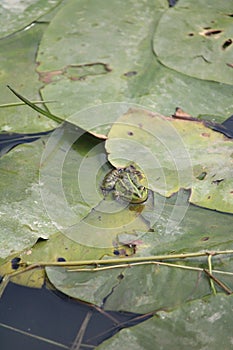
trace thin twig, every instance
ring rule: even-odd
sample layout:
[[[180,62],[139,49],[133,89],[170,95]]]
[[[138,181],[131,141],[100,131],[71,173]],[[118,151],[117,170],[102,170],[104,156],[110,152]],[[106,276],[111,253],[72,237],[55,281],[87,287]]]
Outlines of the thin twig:
[[[79,350],[82,345],[82,341],[84,336],[89,322],[92,316],[92,311],[88,311],[82,324],[72,345],[70,349],[71,350]]]
[[[208,262],[209,270],[210,275],[212,275],[212,254],[209,254],[208,258]],[[211,277],[210,280],[210,285],[214,295],[216,295],[217,294],[213,279]]]
[[[214,276],[206,269],[204,269],[204,272],[217,284],[228,294],[232,294],[233,292],[231,289],[230,289],[222,282]]]
[[[166,264],[161,262],[164,260],[169,260],[184,259],[200,257],[206,256],[225,255],[233,254],[233,250],[226,250],[224,251],[205,251],[193,253],[187,253],[175,254],[161,255],[145,257],[132,257],[108,259],[92,260],[73,261],[57,262],[36,262],[38,263],[24,262],[20,263],[19,266],[23,267],[22,269],[9,274],[5,275],[2,282],[0,290],[0,298],[10,278],[14,277],[18,275],[34,269],[48,267],[66,267],[89,266],[94,266],[99,269],[104,269],[104,267],[99,267],[102,265],[110,265],[114,264],[114,267],[110,266],[105,267],[105,269],[115,268],[124,267],[131,267],[134,263],[145,264]],[[202,269],[194,267],[178,265],[174,264],[174,268],[175,267],[186,269],[190,269],[198,271],[202,271]],[[168,267],[169,266],[173,266],[171,263],[166,263]],[[217,273],[225,273],[220,271]],[[226,272],[226,274],[230,274],[230,272]],[[84,271],[84,269],[81,270]]]
[[[0,108],[14,107],[17,106],[26,106],[25,102],[16,102],[12,103],[0,104]],[[54,100],[50,100],[44,101],[46,100],[41,101],[42,100],[38,101],[30,101],[31,103],[36,104],[52,103],[56,102],[58,102]]]
[[[89,260],[74,261],[56,262],[36,262],[38,263],[25,262],[23,263],[27,270],[29,268],[31,269],[39,267],[53,267],[60,266],[66,267],[77,266],[94,265],[96,266],[103,265],[120,264],[125,263],[140,262],[160,260],[162,261],[165,260],[184,259],[191,258],[208,256],[211,254],[212,256],[219,255],[226,255],[233,254],[233,250],[228,250],[224,251],[205,251],[193,253],[170,254],[168,255],[159,255],[144,257],[130,257],[115,259],[117,258],[111,259]]]

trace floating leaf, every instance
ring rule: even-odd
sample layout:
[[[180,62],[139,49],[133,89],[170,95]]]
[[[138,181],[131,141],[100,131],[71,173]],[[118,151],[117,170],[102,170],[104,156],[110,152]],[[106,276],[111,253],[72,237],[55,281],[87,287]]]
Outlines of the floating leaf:
[[[168,196],[182,188],[191,189],[191,193],[190,202],[200,206],[225,212],[233,213],[232,179],[233,175],[232,159],[233,145],[232,139],[227,138],[223,135],[208,128],[200,121],[189,121],[166,117],[143,110],[137,109],[130,111],[118,119],[111,129],[106,142],[106,149],[109,154],[109,160],[115,167],[124,166],[130,160],[138,163],[145,173],[148,179],[149,188],[163,195]]]
[[[232,84],[233,78],[233,70],[232,51],[233,43],[232,38],[233,34],[232,23],[232,4],[229,2],[219,2],[218,0],[198,1],[187,1],[180,0],[174,8],[170,8],[162,17],[156,30],[154,38],[154,50],[161,62],[166,66],[180,72],[197,78],[216,81],[229,84]]]
[[[168,7],[168,1],[134,1],[111,3],[106,4],[103,0],[88,1],[71,1],[67,3],[54,19],[44,34],[38,53],[37,60],[40,64],[38,69],[41,79],[45,84],[41,92],[45,100],[56,100],[60,102],[49,106],[50,112],[65,119],[79,111],[94,105],[116,101],[139,104],[167,115],[174,113],[175,107],[180,106],[195,116],[205,114],[210,118],[217,118],[222,121],[232,114],[232,88],[227,85],[206,81],[201,81],[178,73],[159,64],[150,45],[160,17]],[[92,128],[92,131],[106,135],[108,130],[100,129],[101,120],[98,115],[90,113],[84,120],[81,115],[77,116],[77,125],[88,131]],[[103,110],[102,117],[105,121],[107,117],[107,110]],[[115,121],[110,110],[108,122]],[[112,12],[116,14],[112,19]],[[98,130],[94,130],[97,123]]]
[[[166,349],[177,349],[184,350],[188,348],[195,350],[210,348],[214,350],[221,348],[230,349],[232,345],[231,325],[233,320],[233,303],[232,296],[226,296],[221,295],[210,297],[206,300],[190,302],[175,310],[170,312],[166,311],[158,311],[154,317],[136,326],[123,330],[96,348],[99,350],[111,349],[120,350],[126,350],[130,348],[141,350]]]
[[[41,84],[38,80],[38,76],[35,71],[36,64],[35,61],[35,55],[39,41],[46,26],[46,24],[41,24],[39,25],[35,25],[26,31],[23,31],[8,38],[5,38],[0,41],[0,51],[5,53],[0,58],[1,71],[0,78],[1,89],[0,104],[3,105],[9,104],[13,101],[19,102],[19,100],[13,100],[14,97],[7,87],[9,84],[13,86],[31,99],[40,100],[40,97],[38,91],[41,85]],[[30,133],[54,129],[57,124],[42,116],[40,116],[27,106],[15,106],[11,107],[2,107],[0,110],[0,125],[1,131],[11,132]]]
[[[69,239],[60,233],[56,233],[51,235],[48,240],[40,240],[31,247],[21,252],[19,252],[14,256],[20,259],[20,263],[28,262],[37,264],[38,262],[42,263],[47,262],[56,262],[60,260],[69,261],[78,261],[88,259],[100,259],[104,255],[113,255],[113,249],[104,249],[92,248],[80,245]],[[25,285],[29,287],[41,287],[44,283],[45,274],[43,269],[33,269],[11,278],[14,283]],[[11,274],[13,271],[11,262],[7,259],[0,267],[0,275]],[[17,272],[24,269],[20,268],[16,270]],[[12,261],[13,256],[11,258]]]
[[[105,309],[144,313],[162,307],[170,308],[192,299],[200,298],[210,293],[210,288],[208,280],[200,271],[181,270],[177,268],[153,265],[133,266],[129,268],[116,268],[111,270],[95,271],[71,271],[67,268],[50,267],[46,268],[48,276],[54,286],[66,294],[79,299],[99,305],[103,305]],[[158,195],[155,199],[157,206],[151,214],[155,216],[160,205],[164,207],[151,231],[138,236],[118,234],[118,244],[127,244],[133,246],[137,257],[144,257],[174,253],[193,252],[220,249],[232,249],[232,238],[229,229],[232,223],[232,216],[192,206],[187,207],[187,194],[182,194],[173,198],[168,198],[164,204]],[[232,260],[226,256],[219,258],[213,257],[214,268],[229,271],[233,270]],[[179,265],[188,265],[207,268],[207,257],[189,260],[173,261]],[[233,290],[233,285],[230,276],[226,282]],[[222,280],[225,276],[215,274]]]
[[[0,172],[1,176],[0,193],[1,198],[0,203],[0,210],[1,214],[0,219],[1,226],[0,239],[1,243],[0,256],[4,258],[16,252],[26,248],[34,244],[39,237],[48,238],[51,233],[54,233],[54,228],[43,207],[40,195],[40,187],[38,181],[38,172],[41,154],[44,148],[42,139],[33,143],[22,145],[16,148],[2,158],[0,164]]]
[[[14,1],[2,0],[0,7],[0,19],[1,23],[0,36],[2,37],[7,36],[26,27],[30,25],[34,22],[40,17],[44,15],[56,6],[62,1],[60,0],[51,0],[47,1],[41,0],[28,1],[26,0]]]
[[[56,231],[54,224],[61,230],[76,224],[92,210],[103,198],[101,191],[97,192],[96,178],[97,172],[101,180],[110,167],[106,165],[101,171],[101,159],[105,159],[105,151],[99,140],[87,134],[64,125],[57,129],[48,137],[32,143],[19,146],[3,157],[0,164],[1,180],[1,203],[0,207],[2,228],[1,235],[1,257],[5,257],[32,245],[40,237],[48,238],[48,236]]]

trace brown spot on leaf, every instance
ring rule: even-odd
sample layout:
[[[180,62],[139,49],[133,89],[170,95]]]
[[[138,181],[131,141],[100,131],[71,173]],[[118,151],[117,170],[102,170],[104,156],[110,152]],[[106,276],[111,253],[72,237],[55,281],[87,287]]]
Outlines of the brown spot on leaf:
[[[130,77],[137,75],[137,71],[130,71],[123,74],[125,75],[123,76]]]
[[[201,121],[199,120],[198,119],[193,117],[189,114],[183,110],[181,108],[177,107],[174,114],[173,113],[172,118],[183,119],[181,120],[196,121]]]
[[[208,241],[209,239],[209,237],[204,237],[200,240],[203,241]]]
[[[202,135],[200,136],[206,137],[210,137],[210,134],[205,132],[200,134]]]
[[[127,133],[129,136],[133,136],[135,134],[131,131],[127,131],[129,132]]]
[[[54,79],[54,77],[60,76],[64,74],[64,71],[62,70],[54,70],[56,71],[43,72],[39,72],[39,80],[46,84],[47,84],[51,83]]]

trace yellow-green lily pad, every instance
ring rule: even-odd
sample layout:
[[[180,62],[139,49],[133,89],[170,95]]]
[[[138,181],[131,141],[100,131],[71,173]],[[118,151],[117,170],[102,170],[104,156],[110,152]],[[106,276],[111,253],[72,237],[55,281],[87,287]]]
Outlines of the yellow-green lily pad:
[[[153,46],[159,60],[166,66],[177,71],[200,79],[217,81],[228,84],[232,84],[233,80],[233,58],[232,54],[233,44],[232,39],[233,35],[232,16],[232,3],[228,1],[209,0],[205,1],[180,0],[174,8],[171,8],[163,14],[155,33]]]
[[[168,196],[182,188],[191,190],[190,202],[203,207],[230,213],[233,213],[233,143],[231,139],[206,127],[202,121],[196,121],[182,120],[164,116],[141,109],[133,109],[118,119],[111,129],[106,142],[106,149],[109,155],[110,162],[116,167],[120,167],[125,165],[129,159],[139,165],[143,170],[147,177],[150,189],[163,195]]]

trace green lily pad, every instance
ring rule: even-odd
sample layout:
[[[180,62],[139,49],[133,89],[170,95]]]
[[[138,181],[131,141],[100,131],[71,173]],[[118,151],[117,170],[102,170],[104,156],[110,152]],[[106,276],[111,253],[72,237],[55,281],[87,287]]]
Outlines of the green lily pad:
[[[109,161],[116,167],[122,167],[130,160],[138,164],[143,170],[147,177],[150,189],[162,195],[168,196],[182,188],[191,189],[191,193],[190,202],[203,207],[230,213],[233,213],[232,178],[233,174],[232,159],[233,145],[232,140],[206,127],[202,121],[190,121],[166,117],[143,110],[137,109],[130,111],[118,119],[111,129],[106,142],[106,149],[109,155]]]
[[[1,131],[12,132],[18,132],[29,133],[47,130],[54,128],[57,124],[42,116],[40,116],[31,109],[26,106],[6,106],[8,104],[19,102],[10,91],[7,87],[8,84],[22,92],[32,100],[40,101],[39,89],[42,85],[38,80],[38,76],[35,71],[36,65],[35,60],[35,56],[39,42],[44,31],[47,26],[46,24],[38,24],[25,31],[23,31],[8,38],[5,38],[0,41],[0,51],[5,53],[0,56],[0,64],[1,68],[0,73],[0,80],[1,88],[0,105],[4,105],[6,107],[0,107],[0,125]]]
[[[0,6],[0,22],[1,20],[0,37],[7,36],[30,25],[58,5],[62,0],[50,0],[46,1],[42,0],[36,0],[30,1],[26,0],[14,1],[2,0]]]
[[[59,268],[50,267],[45,269],[50,280],[57,289],[70,296],[101,306],[104,304],[105,310],[112,310],[127,311],[143,313],[149,312],[155,308],[174,306],[187,300],[193,291],[193,298],[202,297],[210,292],[208,281],[201,280],[199,286],[195,290],[195,286],[199,277],[197,272],[190,273],[177,269],[174,271],[166,267],[151,266],[144,266],[132,267],[127,270],[117,268],[112,270],[92,272],[69,272],[63,268]],[[174,287],[176,291],[174,294]]]
[[[1,177],[1,226],[1,257],[5,257],[32,245],[40,237],[46,238],[57,230],[54,225],[62,230],[75,224],[84,218],[103,198],[102,192],[96,190],[100,187],[96,183],[98,176],[102,179],[106,171],[109,171],[110,166],[106,165],[101,168],[105,158],[104,145],[97,139],[90,135],[74,129],[70,129],[67,124],[57,129],[47,137],[33,143],[22,145],[17,147],[1,159],[0,167]]]
[[[57,289],[68,295],[103,307],[107,310],[120,310],[143,313],[162,307],[169,308],[182,304],[191,299],[198,299],[211,293],[209,281],[204,274],[199,271],[182,270],[177,268],[153,265],[146,265],[93,272],[68,271],[64,268],[52,267],[46,268],[49,279]],[[156,205],[149,215],[156,217],[159,206],[163,205],[163,209],[150,231],[137,236],[118,234],[118,244],[133,245],[137,257],[178,253],[196,252],[206,250],[212,251],[229,249],[233,248],[231,235],[232,215],[219,213],[189,205],[187,209],[188,194],[184,194],[167,199],[164,204],[161,197],[156,194],[155,201]],[[233,259],[223,255],[221,258],[213,257],[213,268],[225,271],[233,271]],[[208,268],[207,256],[190,260],[177,260],[172,262],[181,265],[187,265],[202,268]],[[216,273],[216,277],[226,282],[229,287],[233,289],[232,276],[224,276]],[[222,290],[217,288],[218,292]]]
[[[168,7],[167,1],[145,2],[117,2],[112,10],[112,4],[102,4],[102,0],[92,2],[81,2],[71,1],[59,12],[45,32],[38,53],[37,60],[39,64],[38,71],[44,86],[41,92],[44,100],[56,100],[60,102],[48,106],[52,113],[65,119],[79,111],[95,105],[117,101],[143,105],[147,108],[159,111],[165,115],[174,113],[175,108],[179,106],[195,116],[206,114],[210,118],[216,118],[222,121],[232,114],[232,88],[227,85],[206,81],[201,81],[178,73],[159,64],[151,47],[151,42],[159,20],[161,16]],[[91,125],[102,123],[98,116],[92,114],[81,120],[79,126],[88,131],[91,129]],[[112,12],[119,14],[112,18]],[[114,120],[109,113],[110,122]],[[107,131],[101,131],[106,136]]]
[[[192,1],[180,0],[175,8],[170,8],[162,17],[156,30],[153,44],[154,50],[157,55],[159,60],[166,66],[180,72],[200,79],[217,81],[228,84],[232,84],[233,78],[232,79],[233,70],[232,49],[233,45],[232,38],[233,34],[232,23],[232,4],[229,2],[219,2],[218,0],[198,1]]]
[[[122,330],[96,348],[99,350],[111,349],[120,350],[134,349],[141,350],[166,349],[185,350],[188,348],[195,350],[210,348],[214,350],[218,350],[219,348],[230,349],[232,345],[231,325],[233,320],[233,303],[232,296],[227,296],[220,295],[209,297],[208,299],[201,301],[200,300],[188,303],[180,308],[170,312],[166,311],[158,311],[154,317],[136,326]]]
[[[22,145],[16,148],[2,158],[0,163],[1,183],[1,191],[0,189],[1,202],[0,206],[1,216],[0,221],[1,225],[0,242],[1,240],[0,256],[4,258],[18,251],[20,251],[34,244],[39,237],[46,238],[55,231],[53,225],[47,215],[41,202],[38,172],[40,161],[41,153],[44,149],[44,145],[42,139],[33,143]]]
[[[191,252],[220,249],[220,250],[233,249],[231,231],[229,228],[232,224],[233,219],[232,215],[201,208],[193,205],[188,205],[189,194],[188,193],[184,196],[179,193],[169,198],[168,198],[164,204],[161,200],[160,196],[155,196],[155,202],[159,205],[161,203],[163,206],[163,210],[153,226],[154,232],[147,232],[143,237],[143,241],[144,243],[138,246],[138,253],[143,256],[162,254],[172,252],[178,253]]]
[[[99,247],[112,247],[114,241],[119,233],[128,233],[134,234],[138,232],[146,232],[150,227],[140,215],[146,205],[137,205],[132,208],[127,202],[116,201],[111,197],[106,199],[101,189],[101,185],[105,175],[111,168],[107,161],[104,147],[104,143],[100,140],[88,134],[84,134],[80,129],[75,129],[68,124],[64,124],[64,126],[56,129],[50,137],[41,159],[40,173],[41,193],[44,206],[48,214],[59,230],[61,230],[68,237],[81,244]]]
[[[68,261],[77,261],[89,259],[91,260],[99,259],[104,255],[113,255],[113,249],[104,249],[92,248],[80,245],[69,239],[64,235],[60,233],[55,233],[45,240],[40,240],[31,247],[28,247],[23,251],[11,256],[11,258],[17,257],[21,259],[20,262],[27,262],[31,264],[41,262],[39,263],[50,262],[57,262],[59,258]],[[36,269],[20,274],[12,278],[12,282],[30,287],[40,287],[44,284],[45,274],[43,269]],[[10,274],[13,272],[11,263],[8,258],[4,260],[0,267],[0,275]]]

